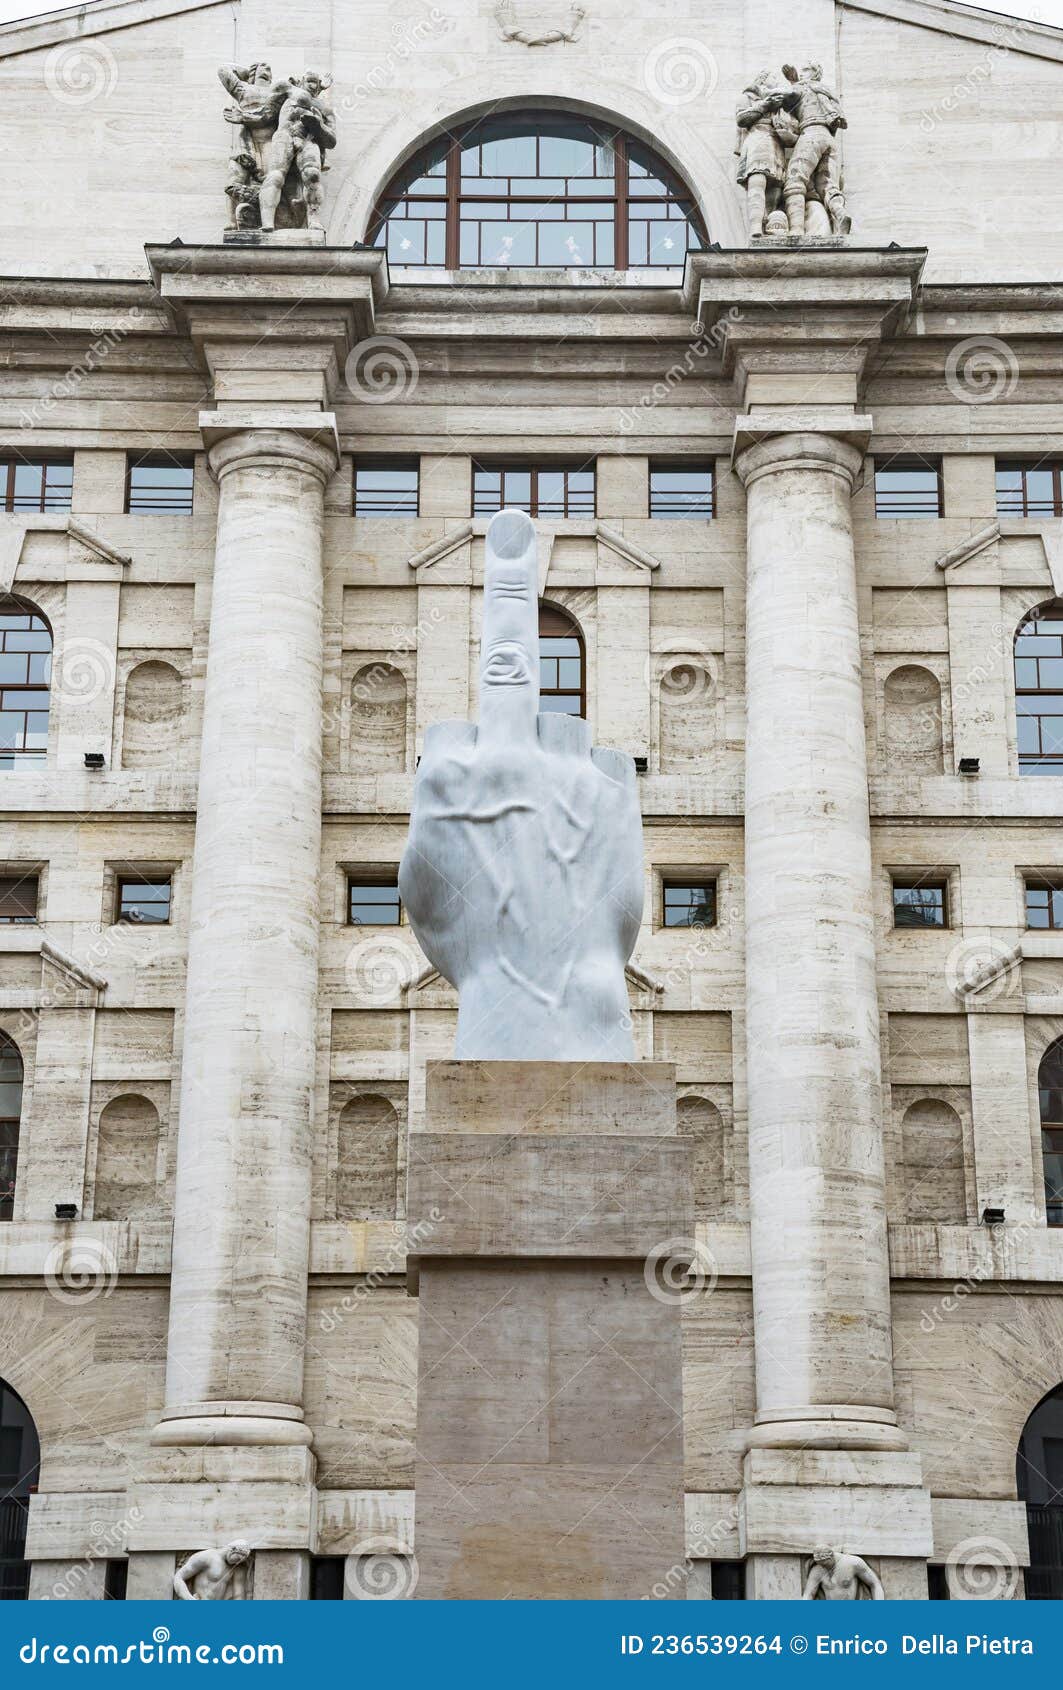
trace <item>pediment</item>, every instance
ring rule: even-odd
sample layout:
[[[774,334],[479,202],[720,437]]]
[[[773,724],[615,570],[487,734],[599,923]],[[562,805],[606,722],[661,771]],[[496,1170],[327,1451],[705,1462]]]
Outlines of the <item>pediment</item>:
[[[28,535],[56,535],[56,556],[49,560],[48,573],[53,576],[57,565],[62,580],[78,579],[87,565],[90,572],[89,578],[99,578],[101,564],[105,566],[105,574],[112,574],[119,579],[132,560],[130,556],[118,551],[81,520],[67,513],[37,513],[0,517],[0,590],[10,593],[16,581],[23,561]]]

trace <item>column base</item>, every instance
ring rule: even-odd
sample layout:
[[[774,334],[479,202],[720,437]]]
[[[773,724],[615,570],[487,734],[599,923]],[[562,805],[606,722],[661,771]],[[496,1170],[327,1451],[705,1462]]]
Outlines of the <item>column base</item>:
[[[845,1404],[840,1405],[785,1408],[757,1414],[746,1446],[750,1449],[877,1450],[902,1452],[908,1450],[908,1439],[898,1425],[895,1413],[890,1410]]]
[[[151,1443],[158,1447],[184,1447],[223,1446],[254,1447],[292,1445],[310,1446],[313,1434],[303,1422],[303,1411],[294,1405],[247,1401],[203,1403],[183,1405],[167,1410],[151,1435]]]
[[[799,1567],[802,1585],[815,1548],[823,1546],[863,1557],[878,1571],[888,1599],[926,1596],[925,1566],[934,1551],[930,1493],[922,1485],[921,1457],[915,1452],[861,1449],[818,1449],[807,1446],[802,1449],[751,1448],[744,1460],[744,1485],[739,1504],[739,1539],[742,1552],[752,1563],[764,1560],[761,1594],[781,1594],[779,1568],[785,1566],[787,1587],[792,1586],[794,1566]],[[753,1583],[758,1584],[759,1572],[753,1567]],[[802,1593],[788,1588],[790,1597]]]

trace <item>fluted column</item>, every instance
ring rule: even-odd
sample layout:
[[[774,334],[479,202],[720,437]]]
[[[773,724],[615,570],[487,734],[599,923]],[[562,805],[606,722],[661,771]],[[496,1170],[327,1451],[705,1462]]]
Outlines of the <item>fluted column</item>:
[[[331,417],[273,414],[268,426],[230,426],[216,413],[204,419],[219,502],[201,757],[182,1068],[166,1404],[157,1443],[310,1443],[301,1409],[310,1210],[310,1124],[314,1066],[321,807],[322,547],[324,486],[337,461]]]
[[[750,1195],[757,1387],[755,1445],[904,1448],[893,1413],[889,1286],[880,1113],[880,1067],[865,732],[850,501],[862,453],[843,433],[797,426],[767,433],[740,449],[735,464],[747,490],[748,547],[746,837],[747,998]]]

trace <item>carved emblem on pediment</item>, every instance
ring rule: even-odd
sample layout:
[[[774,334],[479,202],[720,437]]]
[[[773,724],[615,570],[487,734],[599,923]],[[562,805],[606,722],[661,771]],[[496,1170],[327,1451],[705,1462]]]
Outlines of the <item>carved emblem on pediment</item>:
[[[578,5],[554,5],[514,0],[499,0],[495,14],[502,40],[519,42],[528,48],[575,41],[586,14],[585,9]]]

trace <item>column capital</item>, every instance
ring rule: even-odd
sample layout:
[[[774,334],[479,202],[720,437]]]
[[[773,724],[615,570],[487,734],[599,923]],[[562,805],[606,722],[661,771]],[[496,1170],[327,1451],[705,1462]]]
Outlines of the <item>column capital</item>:
[[[219,482],[232,468],[258,464],[300,467],[324,483],[333,475],[339,460],[339,437],[334,413],[241,407],[223,411],[200,412],[198,421],[208,453],[208,460],[212,474]]]
[[[793,409],[761,412],[736,418],[731,464],[747,488],[753,480],[783,469],[807,468],[834,473],[848,481],[850,489],[855,485],[871,435],[871,417],[865,414]]]

